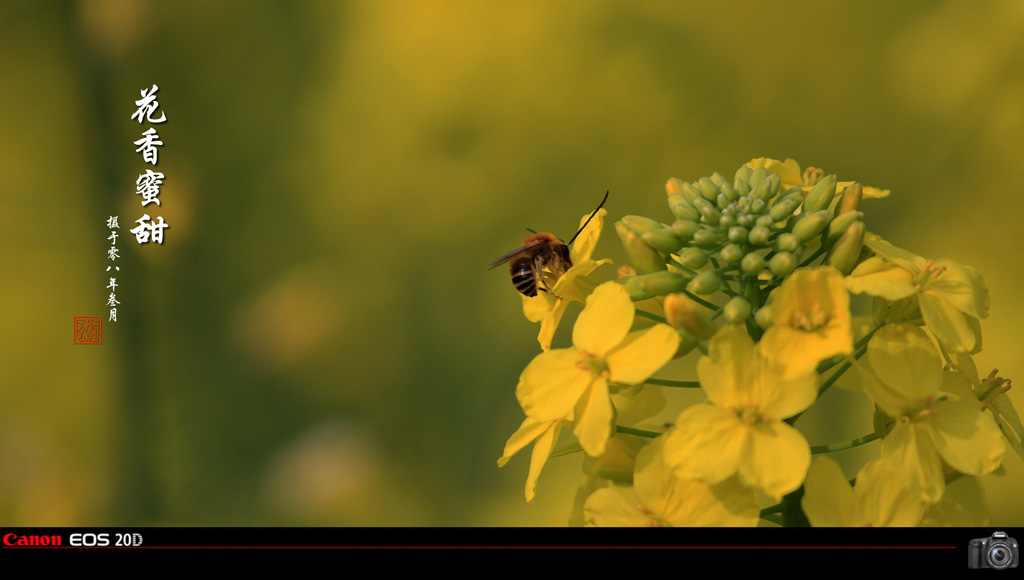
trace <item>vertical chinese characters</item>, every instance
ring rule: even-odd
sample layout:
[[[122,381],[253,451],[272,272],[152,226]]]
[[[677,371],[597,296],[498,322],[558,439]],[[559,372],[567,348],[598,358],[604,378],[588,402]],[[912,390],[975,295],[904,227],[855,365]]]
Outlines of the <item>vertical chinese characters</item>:
[[[111,241],[111,245],[107,252],[108,260],[115,263],[120,257],[116,243],[118,235],[115,229],[119,229],[118,216],[108,216],[107,221],[107,226],[110,230],[110,235],[107,239]],[[107,288],[111,290],[106,304],[109,308],[109,316],[108,321],[113,322],[117,322],[117,310],[116,306],[120,303],[116,297],[117,280],[115,276],[110,276]],[[113,269],[115,273],[120,271],[120,267],[112,264],[107,266],[106,271],[109,272]]]
[[[154,84],[151,88],[140,90],[142,99],[134,101],[138,109],[132,114],[131,119],[136,120],[141,124],[145,122],[158,124],[166,122],[166,114],[161,110],[157,118],[155,115],[160,105],[156,98],[159,87]],[[148,168],[145,173],[140,174],[136,181],[136,194],[142,196],[141,205],[144,207],[153,203],[160,207],[162,201],[158,198],[165,174]],[[140,224],[128,231],[135,235],[138,243],[143,244],[151,241],[163,245],[163,230],[169,227],[162,216],[157,216],[154,222],[147,212],[135,222]],[[158,148],[164,145],[155,128],[150,128],[142,133],[142,138],[133,142],[137,147],[135,151],[142,154],[144,162],[156,167],[158,159]]]

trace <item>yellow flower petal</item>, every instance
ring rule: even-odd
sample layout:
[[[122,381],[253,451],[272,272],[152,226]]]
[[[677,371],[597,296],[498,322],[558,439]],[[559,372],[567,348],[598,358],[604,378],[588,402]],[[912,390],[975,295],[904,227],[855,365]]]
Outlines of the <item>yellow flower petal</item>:
[[[632,385],[641,383],[649,378],[671,360],[677,351],[680,339],[677,331],[663,323],[645,330],[628,334],[620,344],[607,353],[605,359],[610,371],[610,380],[613,382]]]
[[[925,323],[943,345],[952,352],[978,352],[981,348],[980,324],[977,319],[970,317],[947,301],[943,295],[929,291],[922,294],[919,299],[919,306]]]
[[[593,218],[583,231],[579,233],[570,251],[570,255],[574,265],[589,260],[592,255],[597,243],[603,227],[604,219],[607,214],[606,210],[602,208],[597,211]],[[585,214],[580,221],[580,227],[584,226],[591,214]]]
[[[977,270],[971,267],[958,264],[947,259],[940,259],[935,261],[935,268],[944,268],[943,272],[931,283],[931,289],[941,294],[956,308],[974,318],[985,318],[989,315],[990,299],[989,292],[983,278]]]
[[[867,358],[872,368],[883,383],[907,399],[907,405],[916,405],[925,398],[936,395],[942,383],[942,361],[932,342],[924,332],[915,326],[906,324],[884,326],[872,338],[867,349]]]
[[[684,410],[676,420],[676,427],[667,434],[664,449],[665,461],[674,469],[677,476],[683,479],[697,479],[713,484],[723,481],[735,473],[748,439],[748,426],[741,422],[733,412],[711,405],[698,404]]]
[[[878,257],[871,257],[858,265],[847,277],[845,281],[848,289],[853,293],[860,294],[866,293],[873,296],[878,296],[890,301],[895,301],[914,295],[916,291],[913,281],[913,274],[907,270],[891,264]]]
[[[509,438],[504,449],[503,456],[498,459],[498,466],[502,467],[509,461],[512,456],[539,437],[550,427],[550,422],[540,421],[531,417],[527,417],[516,432]]]
[[[579,349],[601,358],[624,339],[634,320],[634,307],[625,288],[618,283],[608,282],[598,287],[587,299],[586,306],[579,316],[573,330],[573,344]]]
[[[808,472],[805,484],[805,492],[800,504],[812,527],[840,527],[858,525],[863,518],[857,506],[856,494],[844,475],[838,463],[827,457],[818,457],[811,466]]]
[[[811,457],[809,445],[803,435],[793,427],[781,421],[769,421],[750,426],[748,443],[739,462],[739,471],[742,477],[747,483],[760,488],[768,495],[774,498],[779,498],[799,488],[803,482],[810,464]]]
[[[540,354],[531,361],[522,374],[516,389],[516,395],[525,413],[529,416],[544,420],[564,419],[572,410],[576,403],[594,378],[590,371],[577,366],[581,353],[574,349],[557,349]]]
[[[555,421],[550,423],[548,429],[543,432],[537,440],[534,446],[531,456],[531,463],[526,483],[525,491],[525,495],[527,502],[531,502],[535,495],[536,485],[543,467],[549,457],[557,441],[561,426],[561,421]]]
[[[763,336],[757,348],[764,357],[777,362],[785,367],[784,378],[790,378],[814,372],[819,362],[836,355],[852,353],[853,343],[848,293],[841,274],[832,267],[798,269],[772,294],[771,305],[773,324]]]
[[[509,439],[506,444],[503,455],[498,461],[499,468],[505,466],[512,456],[531,442],[535,441],[534,447],[531,457],[531,463],[525,489],[526,502],[531,502],[535,494],[536,484],[540,473],[554,446],[557,441],[561,426],[561,421],[541,421],[528,416],[521,426]]]
[[[855,489],[859,508],[865,523],[875,527],[907,527],[916,526],[923,516],[928,504],[919,493],[910,490],[899,483],[880,460],[874,460],[867,463],[858,473]]]
[[[933,503],[941,497],[945,486],[942,464],[939,454],[932,442],[930,434],[921,432],[920,424],[897,422],[896,427],[884,438],[881,448],[881,456],[887,467],[905,487],[920,492],[926,500]]]
[[[936,416],[928,418],[927,422],[931,428],[928,431],[936,448],[946,462],[956,470],[966,474],[982,476],[991,473],[1000,465],[1005,449],[1000,430],[991,416],[982,412],[981,405],[973,401],[940,401],[935,406]]]
[[[711,339],[708,354],[697,361],[697,375],[703,389],[714,404],[721,407],[736,407],[744,405],[747,401],[740,393],[739,388],[741,370],[749,356],[754,350],[754,343],[742,326],[730,325],[724,327]]]
[[[593,527],[646,527],[652,525],[653,521],[650,515],[643,512],[638,508],[640,502],[632,487],[614,485],[594,491],[587,499],[584,508],[585,525]]]
[[[604,453],[607,441],[612,435],[614,416],[614,411],[608,391],[607,382],[601,378],[594,379],[576,405],[574,433],[583,449],[588,455],[596,457]]]

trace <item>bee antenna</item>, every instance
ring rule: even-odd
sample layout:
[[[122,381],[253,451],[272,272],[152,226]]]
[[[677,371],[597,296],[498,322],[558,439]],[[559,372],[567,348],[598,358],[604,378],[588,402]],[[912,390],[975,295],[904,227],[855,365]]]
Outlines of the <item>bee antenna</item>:
[[[606,193],[602,201],[598,207],[594,211],[583,225],[570,240],[568,243],[570,246],[578,236],[585,228],[590,222],[599,210],[602,208],[608,197],[609,193],[607,190]]]
[[[534,234],[536,234],[538,233],[534,230],[530,228],[524,228],[528,231]]]

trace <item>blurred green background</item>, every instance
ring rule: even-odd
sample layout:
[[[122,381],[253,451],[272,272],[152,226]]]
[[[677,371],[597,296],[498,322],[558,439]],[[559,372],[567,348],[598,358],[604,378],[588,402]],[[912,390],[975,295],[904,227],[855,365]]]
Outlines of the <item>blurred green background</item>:
[[[1020,298],[1024,162],[1024,3],[1017,1],[908,3],[844,2],[238,2],[90,0],[0,3],[0,228],[7,320],[0,341],[0,520],[5,525],[565,525],[580,472],[579,455],[549,461],[532,505],[522,498],[529,453],[497,469],[504,442],[523,420],[513,394],[519,372],[538,351],[535,326],[525,320],[506,271],[486,271],[488,261],[518,246],[528,227],[566,237],[608,189],[610,220],[634,213],[669,221],[663,186],[669,176],[692,180],[718,171],[728,176],[752,157],[790,158],[894,193],[868,207],[868,228],[915,253],[976,266],[993,295],[978,368],[1023,378],[1024,306]],[[166,173],[159,212],[170,223],[164,246],[137,245],[127,232],[142,212],[133,182],[146,167],[132,145],[146,127],[130,119],[139,91],[154,84],[168,121],[156,127],[164,142],[157,170]],[[1005,475],[984,478],[994,526],[1024,524],[1024,470],[1018,457],[1007,454]],[[120,215],[119,322],[106,322],[106,216]],[[69,338],[73,315],[104,315],[103,346],[74,346]],[[847,436],[870,431],[870,409],[852,404]],[[597,256],[624,261],[609,222]],[[1016,388],[1010,397],[1024,410],[1024,395]]]

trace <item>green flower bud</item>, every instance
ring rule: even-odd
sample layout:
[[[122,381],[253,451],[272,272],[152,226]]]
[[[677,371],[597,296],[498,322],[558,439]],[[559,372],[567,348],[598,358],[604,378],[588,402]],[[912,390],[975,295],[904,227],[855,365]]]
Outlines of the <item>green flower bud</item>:
[[[640,276],[639,286],[642,291],[659,296],[670,294],[674,292],[680,292],[685,289],[688,281],[686,277],[676,272],[663,271]]]
[[[778,278],[782,278],[788,275],[797,267],[798,263],[794,255],[789,252],[778,252],[769,260],[768,267],[772,274]]]
[[[666,254],[674,254],[683,246],[685,242],[676,236],[671,229],[665,228],[643,232],[640,237],[648,245]]]
[[[796,236],[787,232],[779,235],[779,236],[775,241],[774,248],[778,251],[782,251],[795,252],[797,249],[802,247],[801,242]]]
[[[824,240],[823,243],[826,247],[832,246],[845,232],[852,224],[863,219],[865,213],[855,210],[840,214],[830,222],[823,235]]]
[[[732,201],[725,193],[721,193],[717,196],[716,203],[717,207],[721,210],[726,210]]]
[[[681,195],[683,182],[679,179],[673,177],[668,180],[666,184],[666,191],[669,196],[676,195]]]
[[[650,273],[665,270],[666,266],[663,258],[657,251],[647,244],[637,235],[621,222],[615,222],[615,229],[635,269],[642,274]]]
[[[754,170],[751,174],[748,180],[748,183],[752,191],[758,187],[766,178],[768,176],[768,172],[765,167],[761,166]]]
[[[740,197],[730,183],[727,182],[720,184],[719,188],[721,192],[719,195],[719,207],[723,208],[736,200]],[[723,196],[727,200],[725,205],[721,205],[721,200]]]
[[[767,179],[762,181],[755,187],[754,187],[749,195],[752,200],[758,200],[767,201],[772,197],[771,186],[771,181]]]
[[[843,192],[842,196],[835,209],[835,215],[838,216],[853,211],[859,210],[863,196],[863,187],[858,183],[854,183],[846,188]]]
[[[704,266],[708,261],[709,257],[707,252],[699,248],[691,247],[682,251],[679,255],[679,262],[686,267],[696,270]]]
[[[803,216],[792,228],[792,233],[802,242],[806,242],[821,233],[829,223],[831,217],[827,211],[818,211],[813,213],[803,214]]]
[[[728,233],[728,240],[735,243],[741,243],[747,240],[749,232],[747,228],[740,226],[734,226],[729,228]]]
[[[715,171],[710,178],[713,183],[720,188],[722,184],[727,183],[725,177]]]
[[[779,195],[775,202],[777,204],[789,198],[796,198],[798,203],[802,203],[804,198],[804,194],[803,190],[800,186],[794,185],[788,188]]]
[[[755,199],[751,204],[751,211],[754,213],[760,214],[764,212],[767,207],[767,203],[761,199]]]
[[[633,277],[621,278],[619,281],[627,291],[632,301],[636,302],[652,298],[657,295],[646,291],[641,288],[641,276],[631,276]]]
[[[737,216],[737,223],[741,226],[749,229],[755,226],[756,222],[756,217],[750,214],[742,213]]]
[[[674,357],[675,359],[680,358],[688,354],[694,350],[700,341],[685,330],[679,329],[678,333],[681,339],[679,347]]]
[[[697,188],[695,188],[692,184],[685,182],[680,182],[679,185],[680,189],[679,194],[692,205],[695,199],[703,197]]]
[[[681,294],[670,294],[665,297],[664,308],[666,321],[672,326],[700,339],[710,338],[717,330],[706,309],[689,297]]]
[[[736,225],[736,219],[732,216],[724,213],[721,217],[718,225],[720,230],[726,231],[733,226]]]
[[[688,220],[696,222],[700,219],[700,212],[687,202],[680,196],[673,196],[669,201],[669,207],[673,214],[679,219],[684,220]],[[677,204],[672,202],[678,200]]]
[[[701,230],[700,224],[695,221],[684,220],[680,219],[673,223],[671,227],[673,233],[678,237],[685,242],[692,240],[694,235]]]
[[[639,235],[645,232],[663,228],[663,225],[652,219],[641,216],[628,215],[621,218],[621,223],[635,233]]]
[[[758,309],[754,313],[754,319],[756,324],[762,329],[766,330],[773,324],[773,320],[770,307],[763,307]]]
[[[740,261],[745,253],[741,247],[734,243],[730,243],[723,247],[720,253],[721,258],[727,263],[732,264]]]
[[[750,230],[750,234],[748,236],[748,240],[752,245],[764,247],[768,245],[771,232],[769,228],[763,225],[758,224]]]
[[[757,276],[765,269],[765,261],[763,257],[756,253],[750,252],[745,255],[741,261],[740,264],[741,271],[746,275],[751,276]]]
[[[721,214],[717,208],[709,201],[702,199],[695,199],[694,206],[701,214],[703,222],[713,225],[717,225],[721,219]]]
[[[738,180],[732,185],[738,199],[743,197],[748,196],[751,190],[749,183],[745,180]]]
[[[745,322],[747,318],[751,315],[751,305],[744,297],[736,296],[729,300],[726,304],[723,310],[723,315],[728,322],[735,324]]]
[[[719,245],[722,241],[721,234],[716,230],[703,229],[695,233],[692,242],[697,245],[703,247],[713,247]]]
[[[738,168],[734,176],[734,184],[737,184],[741,182],[748,183],[751,175],[753,171],[750,167],[745,164]]]
[[[765,227],[769,227],[774,224],[774,219],[769,215],[760,215],[756,220],[756,225],[761,225]]]
[[[715,201],[720,192],[718,186],[710,179],[706,177],[702,177],[695,185],[705,200],[711,202]]]
[[[865,230],[865,224],[861,221],[857,221],[848,227],[832,248],[828,257],[828,263],[845,275],[849,274],[857,264],[861,251]]]
[[[824,178],[815,185],[807,195],[804,201],[804,212],[816,212],[828,209],[829,206],[836,193],[836,179],[835,175],[829,175]]]
[[[713,293],[720,287],[722,281],[719,273],[714,270],[709,270],[700,273],[691,279],[686,289],[692,293],[706,295]]]
[[[769,211],[769,214],[773,220],[781,222],[791,215],[800,204],[802,200],[800,198],[788,197],[780,201],[775,203]]]

